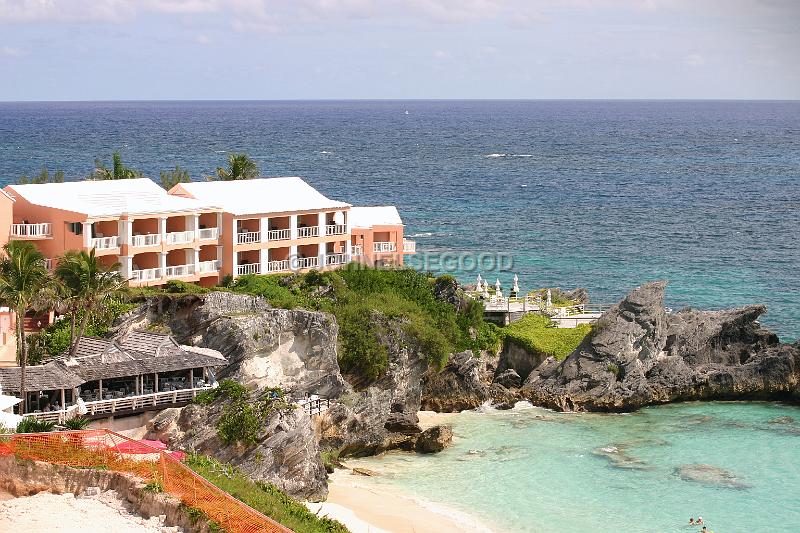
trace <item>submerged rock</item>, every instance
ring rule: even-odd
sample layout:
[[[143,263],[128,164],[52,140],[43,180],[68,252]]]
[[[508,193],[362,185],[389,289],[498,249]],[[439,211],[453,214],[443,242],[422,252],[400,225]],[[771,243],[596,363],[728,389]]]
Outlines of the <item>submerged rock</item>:
[[[637,288],[601,316],[590,335],[562,363],[550,358],[528,376],[523,386],[523,393],[532,403],[562,410],[622,411],[636,409],[645,405],[687,400],[733,399],[784,399],[797,397],[800,378],[800,345],[781,345],[776,335],[763,328],[757,320],[766,310],[765,306],[756,305],[721,311],[701,311],[686,309],[669,315],[663,305],[666,282],[652,282]]]
[[[684,480],[708,485],[736,489],[746,489],[750,486],[741,482],[733,472],[715,466],[704,464],[687,464],[676,468],[674,473]]]
[[[621,445],[608,445],[595,449],[592,453],[596,456],[602,457],[608,460],[610,465],[616,468],[636,470],[649,470],[653,468],[645,462],[631,455],[627,451],[627,446]]]

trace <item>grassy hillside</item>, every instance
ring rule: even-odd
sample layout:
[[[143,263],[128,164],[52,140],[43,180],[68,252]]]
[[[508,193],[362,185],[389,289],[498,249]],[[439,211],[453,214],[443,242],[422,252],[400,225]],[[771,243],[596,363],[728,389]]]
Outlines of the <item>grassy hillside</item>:
[[[580,343],[591,330],[591,326],[583,325],[573,328],[558,328],[545,316],[534,314],[528,314],[520,320],[502,329],[502,334],[504,338],[514,342],[530,351],[554,357],[559,360],[565,359]]]

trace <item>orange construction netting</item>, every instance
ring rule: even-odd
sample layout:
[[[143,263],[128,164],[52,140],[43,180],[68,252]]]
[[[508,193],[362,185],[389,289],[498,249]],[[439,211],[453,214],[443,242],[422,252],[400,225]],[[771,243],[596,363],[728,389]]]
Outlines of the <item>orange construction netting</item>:
[[[13,455],[18,458],[74,467],[91,468],[103,468],[108,470],[133,474],[145,481],[161,483],[163,490],[179,499],[187,506],[201,511],[226,531],[232,533],[292,533],[289,529],[234,498],[195,473],[168,452],[152,448],[152,453],[144,453],[143,444],[106,429],[95,430],[69,431],[46,433],[0,435],[0,455]],[[135,442],[136,453],[126,453]]]

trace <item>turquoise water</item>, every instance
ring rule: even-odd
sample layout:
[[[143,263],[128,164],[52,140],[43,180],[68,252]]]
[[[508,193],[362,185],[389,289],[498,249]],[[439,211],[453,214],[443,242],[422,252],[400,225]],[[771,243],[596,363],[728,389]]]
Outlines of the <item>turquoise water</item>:
[[[627,415],[564,414],[528,407],[511,411],[465,412],[448,419],[456,434],[454,446],[435,456],[396,454],[357,461],[362,465],[385,474],[368,480],[375,483],[469,514],[500,532],[687,532],[701,529],[686,525],[690,516],[700,516],[715,533],[770,531],[791,533],[800,530],[800,408],[771,403],[681,403],[651,408]],[[685,480],[676,474],[676,469],[687,464],[704,464],[725,469],[736,477],[723,487]],[[627,461],[617,466],[597,450],[614,446],[625,451]]]

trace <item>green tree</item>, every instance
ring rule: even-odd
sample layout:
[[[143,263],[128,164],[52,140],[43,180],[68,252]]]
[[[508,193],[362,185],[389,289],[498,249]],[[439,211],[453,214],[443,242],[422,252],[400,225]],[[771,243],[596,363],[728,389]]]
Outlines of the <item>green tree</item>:
[[[42,168],[39,174],[30,178],[26,175],[22,175],[18,181],[18,184],[34,184],[57,183],[64,183],[64,172],[61,170],[56,170],[52,176],[46,168]]]
[[[23,402],[23,412],[27,412],[26,370],[28,359],[28,350],[24,330],[24,318],[29,311],[35,309],[41,292],[48,283],[49,277],[45,264],[45,259],[41,252],[31,243],[26,241],[11,241],[4,246],[5,256],[0,262],[0,301],[14,311],[16,315],[16,330],[18,362],[21,368],[21,376],[20,391]]]
[[[71,336],[74,340],[71,345],[70,352],[71,357],[75,355],[90,318],[93,314],[104,311],[106,304],[126,291],[127,284],[119,272],[120,263],[116,263],[110,266],[104,266],[95,255],[95,249],[89,251],[69,252],[59,260],[56,270],[56,276],[64,286],[72,299],[76,302],[71,320],[76,323],[79,313],[81,316],[77,331],[72,330]]]
[[[145,177],[142,172],[126,167],[122,162],[121,156],[118,152],[114,152],[112,158],[112,167],[110,170],[99,158],[95,160],[95,168],[89,176],[89,179],[102,180],[132,179]]]
[[[191,181],[188,170],[182,169],[178,164],[174,169],[169,171],[161,171],[160,176],[161,184],[164,189],[169,190],[179,183],[186,183]]]
[[[216,179],[223,181],[244,180],[256,178],[260,176],[260,170],[256,162],[250,158],[247,154],[241,153],[233,153],[228,155],[228,168],[218,167],[216,170]]]

